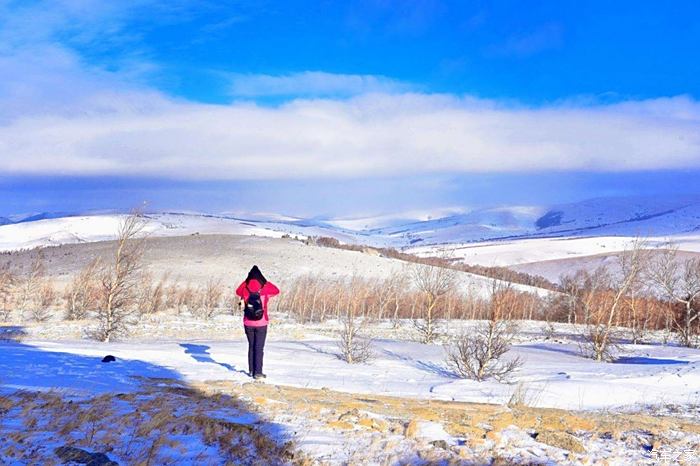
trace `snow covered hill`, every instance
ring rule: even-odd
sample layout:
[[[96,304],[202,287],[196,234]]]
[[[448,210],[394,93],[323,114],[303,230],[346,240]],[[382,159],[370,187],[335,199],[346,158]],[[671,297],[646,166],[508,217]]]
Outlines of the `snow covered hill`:
[[[293,236],[332,236],[347,242],[354,242],[357,235],[345,233],[341,230],[295,221],[290,222],[256,221],[243,220],[231,217],[183,213],[159,213],[148,215],[147,233],[153,237],[188,236],[198,234],[219,234],[280,237],[286,234]],[[0,226],[0,251],[27,249],[42,246],[101,241],[114,239],[120,222],[125,215],[113,214],[76,216],[15,223]]]
[[[295,237],[324,236],[333,237],[342,242],[380,247],[394,247],[422,254],[434,254],[448,248],[468,262],[486,265],[508,265],[605,253],[623,248],[633,236],[653,237],[659,245],[667,236],[676,238],[691,251],[700,251],[700,197],[652,198],[602,198],[553,206],[504,206],[461,212],[457,209],[428,212],[418,211],[361,218],[302,218],[270,213],[250,213],[240,212],[216,215],[197,213],[149,213],[149,235],[161,237],[206,234],[250,235],[272,237],[290,236]],[[13,250],[60,244],[99,241],[113,238],[122,215],[111,213],[96,213],[81,215],[41,213],[0,219],[0,251]]]
[[[549,206],[509,206],[474,210],[468,213],[450,216],[439,219],[371,230],[371,234],[389,237],[397,242],[415,246],[454,243],[465,243],[507,239],[578,236],[583,237],[608,236],[657,236],[695,233],[700,230],[700,197],[659,198],[639,197],[610,197],[593,199],[574,203]]]

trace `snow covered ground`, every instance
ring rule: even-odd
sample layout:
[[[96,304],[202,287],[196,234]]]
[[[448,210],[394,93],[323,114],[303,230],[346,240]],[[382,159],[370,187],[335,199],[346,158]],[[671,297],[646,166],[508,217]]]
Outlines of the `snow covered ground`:
[[[565,259],[580,258],[596,255],[617,253],[630,248],[636,237],[630,236],[602,236],[600,237],[565,237],[524,239],[463,244],[453,244],[410,248],[408,252],[423,256],[439,255],[445,253],[452,257],[460,259],[467,263],[488,266],[509,266],[546,261]],[[667,245],[670,240],[683,251],[700,253],[700,235],[687,235],[682,235],[663,237],[648,237],[644,239],[649,248],[661,248]]]
[[[375,359],[368,365],[348,365],[337,357],[336,341],[328,335],[333,327],[318,326],[318,333],[310,332],[300,340],[288,337],[305,331],[290,323],[278,337],[273,326],[270,330],[270,340],[266,348],[266,371],[272,384],[419,398],[505,404],[519,383],[531,393],[533,406],[578,410],[673,404],[680,405],[700,405],[700,350],[658,344],[646,345],[624,345],[617,363],[598,363],[581,357],[573,336],[564,338],[561,343],[546,341],[536,334],[542,323],[526,323],[524,328],[530,330],[512,350],[512,356],[519,356],[526,362],[508,385],[492,381],[480,382],[458,379],[446,368],[444,347],[385,338],[375,341]],[[25,341],[20,354],[5,342],[0,353],[0,372],[3,384],[12,388],[50,387],[75,390],[127,389],[129,377],[135,374],[162,377],[168,372],[188,382],[219,380],[247,382],[247,347],[240,330],[231,334],[232,340],[148,341],[101,344],[89,341]],[[42,356],[63,353],[92,357],[94,365],[74,367],[55,361],[42,361]],[[123,361],[113,366],[100,366],[99,359],[106,354],[113,354]],[[571,335],[572,328],[560,326],[561,335]],[[408,327],[396,333],[410,334]],[[383,333],[387,337],[391,330],[386,329]]]
[[[271,326],[265,359],[266,382],[257,390],[245,373],[247,348],[239,323],[227,338],[205,339],[206,329],[193,332],[193,337],[175,340],[158,338],[158,327],[151,327],[150,335],[141,333],[137,339],[107,344],[73,339],[38,340],[38,331],[30,328],[22,342],[0,342],[0,396],[23,391],[53,393],[79,400],[104,394],[133,393],[136,401],[151,397],[143,389],[144,380],[167,381],[219,391],[230,390],[263,407],[268,420],[250,422],[257,426],[278,425],[280,439],[288,436],[308,455],[325,464],[343,464],[350,458],[364,464],[382,464],[402,452],[414,452],[413,464],[427,464],[431,454],[473,455],[488,463],[497,454],[511,463],[533,461],[574,464],[605,459],[621,465],[633,458],[641,464],[653,464],[658,459],[643,445],[652,445],[659,434],[639,433],[639,440],[630,441],[629,433],[597,438],[576,429],[562,427],[561,438],[533,440],[528,430],[507,424],[526,421],[510,420],[510,405],[516,397],[529,408],[557,408],[553,420],[566,413],[597,411],[597,419],[615,412],[624,415],[662,414],[691,422],[700,422],[700,350],[659,344],[660,335],[651,335],[649,345],[623,345],[616,363],[598,363],[579,356],[575,327],[557,323],[554,337],[546,339],[541,322],[521,322],[518,340],[508,357],[521,356],[525,362],[508,383],[470,381],[456,378],[445,365],[443,345],[413,342],[410,324],[405,322],[396,330],[389,321],[374,324],[374,359],[368,364],[350,365],[338,359],[335,336],[339,327],[336,322],[302,325],[283,318]],[[490,421],[467,423],[469,429],[488,432],[499,415],[503,430],[477,443],[472,434],[457,434],[451,416],[471,408],[424,404],[461,402],[484,403],[502,407],[487,417]],[[692,445],[700,436],[688,433],[679,437],[673,428],[663,440],[666,445]],[[559,441],[581,442],[587,454],[568,455]],[[475,322],[452,322],[449,331],[454,334]],[[247,414],[241,410],[234,419],[260,418],[260,413]],[[117,357],[117,362],[106,364],[99,362],[107,353]],[[160,321],[161,325],[176,325],[177,316]],[[397,418],[416,421],[397,425]],[[222,322],[210,322],[211,328],[221,327]],[[336,405],[330,412],[323,403]],[[395,408],[387,407],[392,403],[403,403]],[[399,417],[399,408],[407,411]]]

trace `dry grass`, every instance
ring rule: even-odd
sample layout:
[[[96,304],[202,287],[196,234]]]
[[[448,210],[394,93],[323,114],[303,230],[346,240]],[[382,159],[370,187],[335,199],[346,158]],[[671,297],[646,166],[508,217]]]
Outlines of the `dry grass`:
[[[259,407],[271,413],[294,414],[308,418],[314,418],[331,429],[346,431],[361,429],[383,432],[392,435],[399,433],[405,436],[412,421],[431,421],[441,423],[450,434],[459,437],[465,437],[471,446],[484,445],[486,441],[498,438],[501,432],[513,425],[535,436],[543,435],[542,442],[557,447],[567,444],[574,445],[569,450],[576,454],[579,445],[586,445],[586,438],[608,436],[614,440],[623,439],[637,432],[643,432],[651,439],[663,439],[671,432],[700,433],[700,423],[672,417],[637,414],[615,414],[584,412],[532,407],[524,403],[517,403],[510,406],[403,398],[386,396],[349,394],[325,389],[313,389],[254,384],[235,385],[224,381],[207,385],[208,390],[241,393],[250,397]],[[371,413],[384,419],[383,424],[372,422],[372,417],[360,413]]]
[[[145,465],[166,464],[175,457],[179,463],[210,464],[212,451],[216,451],[218,464],[310,464],[310,460],[294,451],[290,442],[276,441],[268,434],[274,425],[264,421],[262,417],[291,416],[333,431],[341,432],[351,460],[360,464],[377,451],[387,452],[381,461],[391,464],[416,462],[417,458],[432,461],[508,462],[507,454],[496,448],[503,432],[514,426],[530,434],[545,446],[569,451],[572,458],[584,458],[590,439],[606,438],[611,442],[624,443],[641,432],[649,444],[662,444],[675,433],[700,434],[700,424],[673,417],[622,414],[578,413],[553,409],[533,408],[525,402],[507,406],[401,398],[259,384],[243,384],[221,381],[190,387],[164,380],[145,380],[140,391],[124,394],[107,394],[84,400],[68,400],[59,393],[20,392],[0,397],[0,421],[9,417],[22,420],[20,428],[1,430],[0,461],[49,464],[56,461],[51,447],[41,448],[47,436],[68,445],[94,452],[104,452],[123,463]],[[451,435],[467,440],[464,446],[450,446],[421,443],[418,424],[425,421],[439,422]],[[242,413],[261,418],[260,422],[236,422]],[[191,448],[193,438],[197,439],[200,450]]]
[[[220,394],[208,395],[201,391],[167,381],[144,381],[142,389],[135,393],[123,394],[106,394],[83,400],[69,400],[57,393],[18,392],[0,398],[0,420],[9,417],[21,421],[21,427],[11,428],[17,423],[7,423],[0,431],[0,438],[5,438],[4,445],[0,450],[0,464],[4,461],[37,464],[50,464],[57,461],[52,448],[57,444],[81,448],[93,452],[103,452],[112,458],[128,464],[142,465],[171,464],[174,458],[180,463],[185,460],[197,464],[207,464],[213,461],[223,464],[303,464],[303,458],[293,450],[291,443],[270,438],[271,425],[253,412],[253,423],[239,423],[234,420],[242,415],[250,415],[249,406],[234,396]],[[56,442],[47,446],[46,437]],[[190,449],[197,444],[200,451]]]

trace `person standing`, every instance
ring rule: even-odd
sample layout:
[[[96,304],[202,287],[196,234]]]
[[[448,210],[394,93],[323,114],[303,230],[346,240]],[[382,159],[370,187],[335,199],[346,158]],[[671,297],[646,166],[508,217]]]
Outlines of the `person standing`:
[[[248,354],[249,376],[258,379],[267,377],[263,372],[263,360],[264,348],[269,321],[268,310],[269,298],[280,293],[278,287],[266,280],[259,268],[255,264],[249,272],[247,278],[237,287],[236,294],[244,301],[244,312],[243,321],[245,333],[248,341]]]

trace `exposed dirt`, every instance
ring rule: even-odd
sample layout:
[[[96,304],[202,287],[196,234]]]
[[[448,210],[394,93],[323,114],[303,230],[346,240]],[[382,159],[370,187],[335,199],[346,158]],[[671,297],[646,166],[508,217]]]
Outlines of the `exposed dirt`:
[[[403,437],[407,441],[415,438],[420,422],[439,423],[452,436],[465,439],[464,445],[442,451],[440,458],[451,460],[459,458],[477,461],[492,460],[504,452],[497,454],[498,445],[509,442],[507,433],[516,428],[526,433],[546,448],[551,447],[565,452],[566,462],[585,462],[597,455],[594,450],[605,449],[615,459],[615,449],[638,448],[640,456],[664,447],[699,451],[700,423],[675,417],[591,412],[574,412],[554,409],[534,408],[522,405],[509,406],[414,399],[385,396],[349,394],[325,389],[320,390],[253,383],[241,385],[224,382],[214,382],[199,388],[215,392],[242,394],[262,411],[273,418],[281,414],[308,418],[328,429],[352,436],[366,432],[387,440]]]

